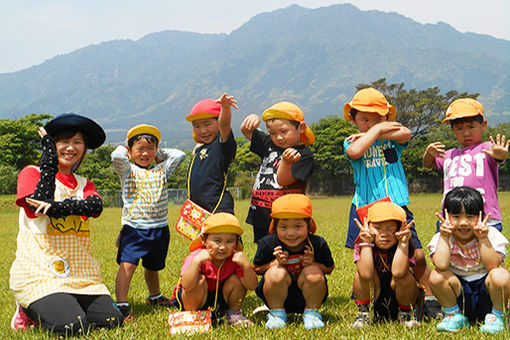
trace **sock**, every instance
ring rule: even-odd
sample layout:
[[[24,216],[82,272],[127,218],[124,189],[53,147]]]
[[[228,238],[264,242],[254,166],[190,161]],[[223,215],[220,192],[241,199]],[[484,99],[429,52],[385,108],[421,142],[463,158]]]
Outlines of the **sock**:
[[[358,307],[358,311],[361,312],[369,312],[369,310],[370,300],[361,301],[359,300],[355,300],[355,304],[356,303]]]
[[[448,314],[451,314],[460,313],[460,309],[458,305],[457,304],[452,307],[443,307],[444,312]]]
[[[162,294],[160,293],[158,294],[153,296],[149,296],[150,299],[152,300],[156,300],[160,298],[161,296],[162,298]]]
[[[400,303],[398,304],[400,311],[405,312],[409,312],[411,310],[411,306],[409,305],[401,305]]]
[[[432,295],[433,296],[427,296],[425,297],[425,301],[437,301],[437,298],[436,297]]]
[[[312,311],[318,312],[318,309],[316,308],[306,308],[305,307],[304,312],[310,311],[314,312]]]
[[[240,310],[238,311],[227,310],[226,314],[228,315],[241,314],[241,311]]]
[[[270,309],[271,312],[280,312],[285,313],[285,309],[281,308],[283,309]]]
[[[129,307],[129,303],[127,302],[117,302],[116,305],[118,307]]]
[[[492,307],[492,313],[499,317],[500,318],[504,317],[503,316],[503,312],[495,309],[496,308]]]

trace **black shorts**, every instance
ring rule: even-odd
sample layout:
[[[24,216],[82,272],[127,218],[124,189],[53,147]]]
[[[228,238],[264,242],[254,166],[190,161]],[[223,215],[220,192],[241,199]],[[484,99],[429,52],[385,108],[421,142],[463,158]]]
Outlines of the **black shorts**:
[[[305,300],[301,290],[298,285],[297,280],[294,280],[288,288],[287,297],[284,303],[284,308],[287,313],[303,313],[306,306]],[[263,276],[257,285],[255,292],[263,301],[267,305],[267,301],[264,295],[263,288],[265,281],[265,276]],[[328,296],[328,286],[327,279],[324,275],[326,286],[326,293],[322,302],[323,303],[325,302]]]
[[[216,297],[216,291],[208,291],[206,303],[198,310],[206,310],[210,309],[212,311],[212,315],[213,319],[218,319],[225,315],[229,307],[223,296],[223,283],[218,288],[218,293]],[[174,297],[171,302],[171,304],[179,308],[180,310],[184,310],[182,300],[182,287],[180,284]],[[216,308],[215,305],[215,299],[216,301]]]

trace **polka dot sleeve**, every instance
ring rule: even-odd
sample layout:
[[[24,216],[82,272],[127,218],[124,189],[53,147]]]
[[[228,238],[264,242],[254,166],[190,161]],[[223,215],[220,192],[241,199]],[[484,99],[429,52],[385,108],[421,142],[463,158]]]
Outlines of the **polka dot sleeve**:
[[[40,178],[35,190],[35,191],[30,197],[39,200],[49,202],[54,199],[55,187],[55,177],[58,171],[58,158],[54,141],[49,135],[45,135],[41,141],[42,149],[42,154],[40,162]]]
[[[81,216],[92,217],[99,216],[103,209],[102,199],[99,196],[93,195],[82,200],[78,200],[66,199],[62,201],[53,201],[50,208],[47,213],[47,215],[52,217],[57,218],[65,217],[71,215],[77,215]]]

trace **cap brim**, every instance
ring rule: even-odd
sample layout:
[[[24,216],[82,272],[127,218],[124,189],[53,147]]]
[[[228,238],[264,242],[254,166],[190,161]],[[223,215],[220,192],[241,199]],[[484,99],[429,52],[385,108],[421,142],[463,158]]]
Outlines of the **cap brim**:
[[[185,117],[187,121],[192,122],[196,121],[196,120],[212,118],[217,118],[220,116],[211,113],[205,112],[201,113],[199,113],[189,114]]]
[[[105,132],[102,127],[92,120],[86,117],[76,114],[71,113],[67,114],[62,114],[56,117],[46,124],[45,129],[49,135],[53,137],[62,131],[68,128],[74,127],[84,134],[87,140],[87,147],[91,149],[95,149],[103,144],[106,138]]]

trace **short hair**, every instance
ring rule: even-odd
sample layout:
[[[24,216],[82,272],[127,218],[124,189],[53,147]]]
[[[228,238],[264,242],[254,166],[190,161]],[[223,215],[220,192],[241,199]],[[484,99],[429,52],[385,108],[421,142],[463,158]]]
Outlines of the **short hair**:
[[[484,120],[484,118],[481,114],[477,114],[479,115],[474,116],[458,118],[456,119],[450,120],[450,124],[451,128],[453,128],[455,124],[465,123],[468,122],[472,122],[476,121],[482,124]]]
[[[468,187],[463,186],[461,187],[457,187],[449,191],[446,195],[444,201],[444,207],[448,213],[453,214],[457,214],[461,212],[463,207],[467,214],[477,215],[482,211],[482,218],[484,215],[484,207],[483,198],[481,194],[478,190]]]
[[[293,120],[291,120],[283,118],[270,118],[272,119],[268,119],[265,123],[270,122],[277,120],[284,120],[289,121],[297,130],[298,128],[299,127],[301,123],[297,121]]]
[[[134,136],[133,137],[129,139],[128,144],[129,148],[132,148],[133,144],[138,141],[142,139],[144,139],[150,144],[156,144],[157,146],[158,141],[156,137],[152,135],[148,134],[142,134]]]

